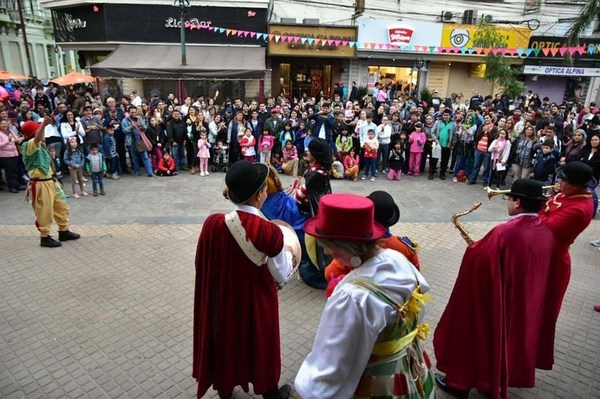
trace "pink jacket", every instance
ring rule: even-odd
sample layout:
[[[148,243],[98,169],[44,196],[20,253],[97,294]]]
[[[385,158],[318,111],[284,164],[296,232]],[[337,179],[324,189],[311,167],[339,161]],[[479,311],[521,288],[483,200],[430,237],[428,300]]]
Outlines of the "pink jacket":
[[[19,154],[16,146],[17,140],[10,132],[0,132],[0,158],[6,158],[17,157]],[[13,141],[10,140],[12,137]]]
[[[412,153],[422,153],[424,145],[427,140],[427,136],[426,135],[423,131],[419,132],[420,131],[414,131],[409,135],[410,151]]]

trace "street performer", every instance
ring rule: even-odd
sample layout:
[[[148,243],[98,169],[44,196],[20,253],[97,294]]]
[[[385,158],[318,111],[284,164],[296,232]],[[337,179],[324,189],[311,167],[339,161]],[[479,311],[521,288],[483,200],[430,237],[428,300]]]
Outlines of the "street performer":
[[[549,333],[543,337],[549,340],[545,345],[549,348],[553,348],[555,328],[564,296],[569,283],[571,271],[571,260],[568,249],[578,236],[590,223],[593,217],[593,199],[588,187],[593,180],[593,170],[589,165],[578,161],[568,162],[563,168],[557,168],[556,174],[559,179],[559,193],[550,198],[540,212],[540,219],[553,233],[557,241],[558,251],[555,262],[555,272],[550,276],[554,279],[549,284],[557,289],[546,306],[552,311],[544,314],[549,318],[545,320],[545,327]],[[554,362],[553,349],[541,354],[541,361],[544,369],[551,369]]]
[[[539,359],[546,353],[554,350],[546,345],[548,332],[544,327],[544,321],[547,313],[553,310],[546,305],[556,293],[557,287],[547,282],[555,280],[555,248],[558,244],[552,232],[541,219],[538,214],[546,198],[542,194],[542,184],[534,180],[522,179],[514,182],[510,191],[506,196],[509,220],[493,229],[482,239],[470,245],[465,252],[453,291],[435,332],[433,341],[438,370],[447,374],[435,374],[436,382],[443,391],[460,398],[467,398],[470,390],[475,388],[492,398],[508,398],[508,387],[520,387],[527,388],[535,386],[535,369],[545,366]]]
[[[288,384],[278,388],[281,369],[278,299],[275,281],[281,281],[291,273],[293,261],[290,248],[284,246],[284,236],[279,227],[265,219],[260,210],[267,197],[267,184],[268,166],[241,160],[231,166],[225,177],[226,187],[223,195],[237,206],[234,211],[226,215],[221,213],[211,215],[205,220],[197,245],[194,311],[193,352],[193,376],[198,382],[197,397],[201,399],[211,385],[219,394],[220,398],[231,398],[234,388],[239,385],[247,392],[249,383],[253,384],[254,392],[266,399],[287,399],[292,389]]]
[[[28,188],[28,198],[31,202],[36,218],[35,224],[40,234],[40,246],[50,248],[63,246],[60,242],[79,239],[80,235],[69,231],[69,207],[62,186],[53,175],[51,164],[51,158],[45,143],[45,127],[53,123],[52,117],[46,116],[41,124],[31,121],[25,122],[21,128],[24,138],[22,149],[23,161],[30,177],[30,184]],[[50,236],[51,226],[53,218],[58,226],[58,241]]]

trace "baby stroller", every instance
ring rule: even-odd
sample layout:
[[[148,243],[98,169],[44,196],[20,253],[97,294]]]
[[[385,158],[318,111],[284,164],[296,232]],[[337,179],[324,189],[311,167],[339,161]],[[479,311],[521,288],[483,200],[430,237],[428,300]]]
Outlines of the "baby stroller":
[[[211,169],[212,172],[216,172],[219,171],[223,172],[227,172],[229,164],[229,146],[225,144],[218,142],[216,146],[214,151]]]

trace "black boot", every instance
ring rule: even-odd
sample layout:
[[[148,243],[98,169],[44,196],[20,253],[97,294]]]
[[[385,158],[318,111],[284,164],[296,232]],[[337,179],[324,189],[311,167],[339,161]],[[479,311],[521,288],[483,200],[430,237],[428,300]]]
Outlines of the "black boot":
[[[64,231],[59,231],[59,239],[62,243],[62,241],[76,240],[80,238],[80,235],[72,232],[68,230]]]
[[[40,246],[43,247],[53,248],[56,247],[60,247],[63,245],[58,241],[57,241],[50,236],[51,235],[49,235],[45,237],[41,237]]]
[[[445,180],[446,178],[445,173],[440,173],[440,178],[441,180]]]
[[[264,399],[287,399],[289,398],[291,393],[291,389],[290,385],[286,384],[278,388],[276,388],[262,395]]]
[[[428,178],[429,180],[433,180],[434,178],[434,173],[432,172],[430,172]]]
[[[446,385],[445,378],[447,378],[443,375],[435,372],[435,381],[437,385],[441,390],[450,395],[460,399],[468,399],[469,391],[466,391],[455,389]]]

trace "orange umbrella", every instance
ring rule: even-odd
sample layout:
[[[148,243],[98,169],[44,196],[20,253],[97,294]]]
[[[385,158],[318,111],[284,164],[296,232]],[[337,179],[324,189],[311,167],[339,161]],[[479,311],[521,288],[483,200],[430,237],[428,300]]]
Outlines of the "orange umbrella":
[[[82,73],[77,72],[73,72],[68,74],[50,81],[51,82],[61,86],[66,86],[75,84],[88,83],[94,83],[96,78]]]
[[[0,81],[13,80],[26,80],[30,79],[30,77],[23,75],[18,74],[9,72],[7,71],[0,71]]]

